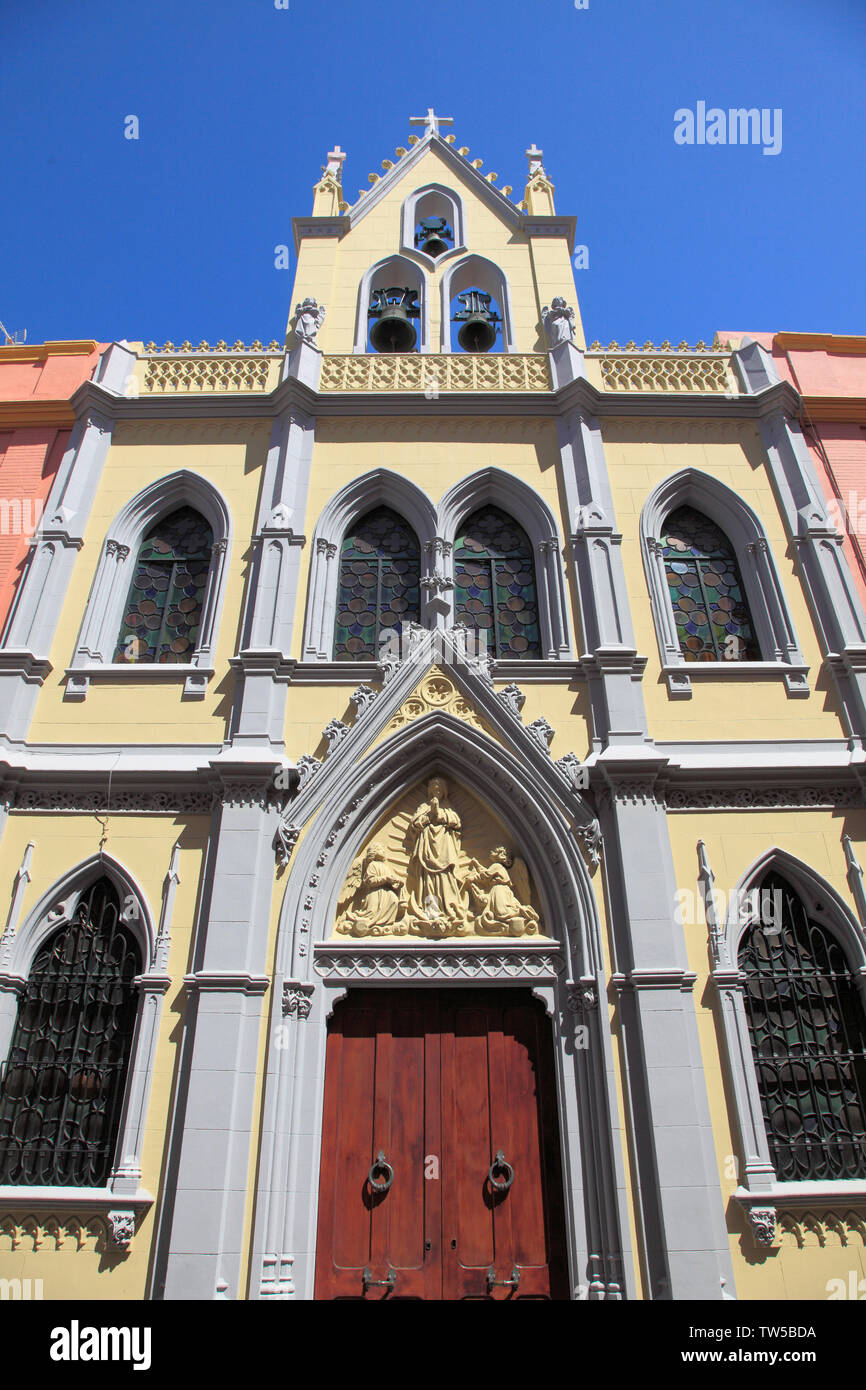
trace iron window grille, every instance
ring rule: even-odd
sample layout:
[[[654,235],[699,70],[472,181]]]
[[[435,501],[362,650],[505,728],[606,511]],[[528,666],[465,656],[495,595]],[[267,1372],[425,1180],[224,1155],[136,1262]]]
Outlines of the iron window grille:
[[[858,982],[840,945],[823,924],[810,917],[802,901],[782,877],[771,875],[762,880],[760,901],[781,903],[782,913],[763,911],[744,939],[739,954],[749,1031],[770,1154],[778,1181],[862,1179],[866,1174],[866,1019]]]
[[[104,1186],[108,1179],[117,1137],[137,1011],[137,996],[134,981],[140,969],[140,953],[130,931],[121,923],[118,895],[108,878],[101,878],[82,895],[71,920],[48,938],[36,955],[21,999],[10,1049],[0,1082],[0,1183],[42,1186]]]

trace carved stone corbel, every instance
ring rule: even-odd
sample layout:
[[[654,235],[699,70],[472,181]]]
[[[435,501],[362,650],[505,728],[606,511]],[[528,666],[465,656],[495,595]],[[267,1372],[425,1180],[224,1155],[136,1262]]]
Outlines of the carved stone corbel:
[[[756,1245],[765,1248],[769,1248],[775,1243],[777,1214],[775,1206],[751,1206],[748,1210],[748,1217]]]
[[[135,1211],[126,1209],[115,1209],[108,1212],[107,1217],[113,1243],[118,1249],[127,1250],[135,1233]]]

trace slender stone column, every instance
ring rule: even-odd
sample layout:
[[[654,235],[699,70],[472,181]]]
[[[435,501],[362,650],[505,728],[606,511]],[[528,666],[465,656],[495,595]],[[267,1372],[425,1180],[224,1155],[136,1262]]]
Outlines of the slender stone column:
[[[617,973],[613,980],[619,990],[645,1251],[653,1298],[721,1300],[723,1278],[733,1288],[733,1276],[692,990],[695,976],[688,971],[684,935],[675,919],[676,885],[665,810],[653,789],[664,760],[648,757],[642,769],[636,760],[617,761],[619,750],[610,750],[616,758],[601,760],[607,785],[600,797],[613,910]]]
[[[3,735],[8,742],[21,744],[27,738],[40,686],[52,668],[48,660],[78,550],[83,546],[83,535],[97,486],[110,445],[113,420],[89,407],[76,423],[46,504],[42,526],[33,538],[27,565],[0,646],[0,709],[4,710]]]
[[[214,761],[222,798],[215,808],[192,969],[186,980],[189,993],[176,1111],[173,1120],[165,1208],[161,1215],[153,1295],[170,1299],[236,1298],[243,1293],[241,1260],[248,1193],[252,1182],[251,1144],[261,1022],[269,983],[267,947],[274,868],[273,838],[277,819],[269,793],[275,765]]]
[[[307,502],[315,420],[293,407],[274,421],[254,542],[241,652],[232,663],[239,675],[231,724],[231,745],[262,745],[276,752],[284,748],[285,686],[291,670],[289,661],[301,580],[302,551],[307,541],[302,531]]]

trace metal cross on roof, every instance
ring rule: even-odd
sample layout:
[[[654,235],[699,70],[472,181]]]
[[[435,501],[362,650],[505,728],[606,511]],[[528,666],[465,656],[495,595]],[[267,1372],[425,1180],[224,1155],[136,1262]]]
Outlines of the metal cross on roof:
[[[533,145],[524,152],[529,161],[529,173],[533,174],[542,167],[543,150],[536,147],[533,141]]]
[[[410,125],[426,125],[428,134],[439,135],[439,125],[453,125],[453,118],[438,116],[434,113],[434,108],[428,108],[427,115],[422,117],[414,117],[410,118]]]

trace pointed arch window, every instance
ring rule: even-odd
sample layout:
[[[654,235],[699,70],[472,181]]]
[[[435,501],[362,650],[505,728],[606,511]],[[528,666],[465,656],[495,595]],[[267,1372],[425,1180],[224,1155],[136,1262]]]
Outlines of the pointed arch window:
[[[382,635],[388,631],[401,635],[403,623],[420,619],[420,546],[415,532],[397,513],[387,506],[381,506],[365,514],[344,538],[341,547],[334,649],[334,659],[340,661],[370,661],[378,659]]]
[[[737,961],[744,984],[745,1008],[771,1162],[778,1181],[866,1179],[866,1018],[858,981],[839,942],[824,925],[811,917],[802,899],[780,874],[766,875],[761,884],[759,924],[752,926],[741,942]]]
[[[531,544],[525,530],[497,506],[487,505],[473,512],[461,526],[454,548],[455,609],[457,621],[478,634],[478,641],[485,641],[489,655],[497,659],[528,659],[541,657],[541,645],[535,571]]]
[[[137,1014],[136,978],[141,969],[141,953],[129,929],[121,922],[118,891],[107,877],[101,877],[80,897],[72,918],[45,940],[34,958],[22,996],[0,1088],[0,1183],[40,1186],[99,1187],[107,1181],[116,1147]]]
[[[198,643],[213,545],[213,533],[209,524],[196,509],[184,505],[162,518],[146,534],[139,549],[114,658],[116,662],[188,663]]]
[[[685,505],[671,512],[664,523],[661,545],[667,583],[682,656],[687,662],[760,661],[760,653],[734,548],[721,529],[695,508]]]

